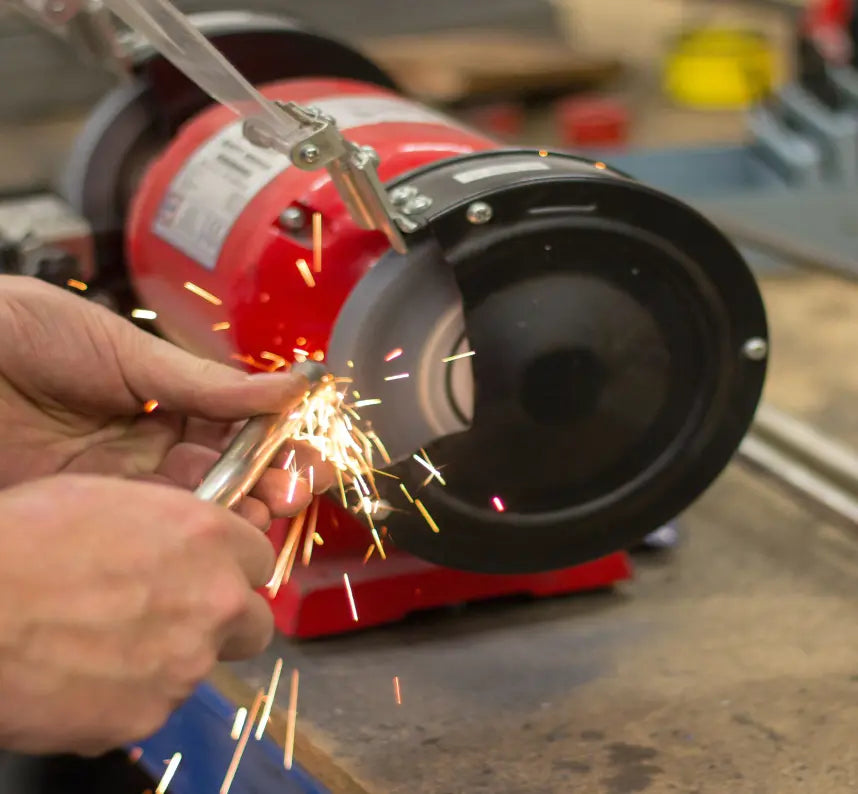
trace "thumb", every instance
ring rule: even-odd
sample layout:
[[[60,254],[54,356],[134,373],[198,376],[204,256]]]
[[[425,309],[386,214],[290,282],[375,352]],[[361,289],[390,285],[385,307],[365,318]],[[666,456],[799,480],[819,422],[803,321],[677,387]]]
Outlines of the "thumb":
[[[261,414],[280,413],[299,401],[310,387],[310,381],[302,372],[248,374],[229,366],[195,356],[164,340],[143,333],[134,339],[135,355],[125,360],[135,363],[123,373],[129,387],[142,404],[154,399],[163,410],[216,421],[235,421]]]

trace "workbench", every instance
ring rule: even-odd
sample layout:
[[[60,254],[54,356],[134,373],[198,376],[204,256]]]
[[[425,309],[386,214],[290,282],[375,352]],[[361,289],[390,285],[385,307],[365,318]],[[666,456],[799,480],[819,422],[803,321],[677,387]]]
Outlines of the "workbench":
[[[282,791],[332,791],[334,794],[456,794],[483,791],[503,794],[547,794],[548,792],[753,792],[755,794],[853,791],[858,787],[858,535],[818,518],[777,488],[735,465],[686,516],[684,542],[670,555],[639,558],[636,581],[613,592],[548,601],[493,603],[415,617],[407,624],[319,642],[295,643],[279,638],[263,657],[219,670],[213,686],[223,696],[221,758],[209,751],[207,735],[196,731],[184,747],[181,714],[161,733],[155,754],[161,759],[184,748],[188,775],[177,779],[177,791],[207,791],[190,773],[202,759],[219,785],[233,744],[227,739],[235,706],[249,705],[257,688],[266,689],[276,658],[283,657],[285,674],[293,666],[301,670],[296,758],[301,768]],[[248,754],[233,792],[275,790],[269,787],[283,740],[288,684],[280,688],[272,720],[267,764]],[[395,703],[392,676],[400,676],[402,705]],[[255,778],[268,774],[269,789]]]

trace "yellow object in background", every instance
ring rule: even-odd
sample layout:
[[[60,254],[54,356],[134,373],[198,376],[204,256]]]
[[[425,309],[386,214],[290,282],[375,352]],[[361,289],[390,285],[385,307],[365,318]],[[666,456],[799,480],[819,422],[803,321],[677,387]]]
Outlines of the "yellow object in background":
[[[744,108],[768,94],[775,85],[777,66],[775,49],[763,35],[754,31],[724,28],[702,28],[686,32],[673,41],[665,59],[663,75],[663,90],[678,104],[700,109],[731,110]]]

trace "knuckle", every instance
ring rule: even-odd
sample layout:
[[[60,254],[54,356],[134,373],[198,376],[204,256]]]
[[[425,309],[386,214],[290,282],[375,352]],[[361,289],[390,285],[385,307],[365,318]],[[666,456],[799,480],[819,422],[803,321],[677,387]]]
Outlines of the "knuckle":
[[[224,576],[213,589],[211,601],[215,619],[220,624],[226,624],[234,622],[243,616],[248,608],[248,601],[249,587],[237,577],[228,577]]]

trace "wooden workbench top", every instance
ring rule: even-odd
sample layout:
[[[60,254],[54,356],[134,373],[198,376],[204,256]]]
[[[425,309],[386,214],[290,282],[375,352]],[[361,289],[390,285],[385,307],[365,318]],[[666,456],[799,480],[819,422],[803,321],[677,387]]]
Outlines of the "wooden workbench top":
[[[641,561],[636,581],[614,593],[529,603],[492,604],[416,618],[407,624],[337,639],[300,644],[279,639],[265,657],[231,668],[251,688],[266,686],[276,656],[301,670],[298,759],[338,794],[459,794],[485,791],[500,794],[673,792],[781,794],[854,791],[858,783],[858,538],[817,518],[747,472],[733,468],[685,518],[686,540],[675,554]],[[403,705],[394,703],[392,677],[400,677]]]

